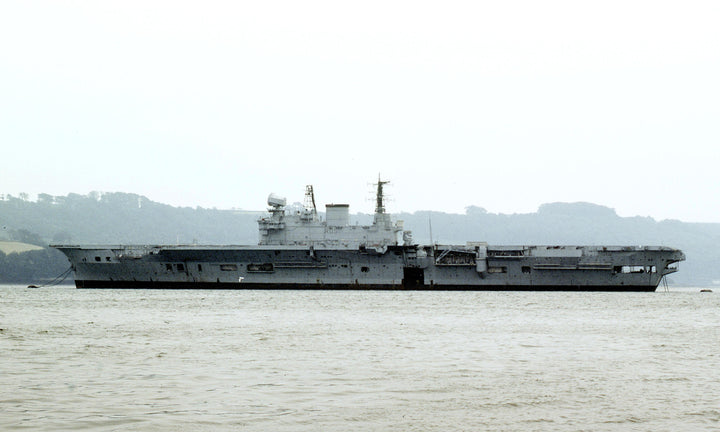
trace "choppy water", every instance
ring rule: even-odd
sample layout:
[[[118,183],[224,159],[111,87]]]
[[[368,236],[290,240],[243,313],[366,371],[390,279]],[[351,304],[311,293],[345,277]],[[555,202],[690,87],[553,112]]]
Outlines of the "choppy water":
[[[34,289],[1,286],[0,295],[0,430],[237,430],[263,431],[358,430],[404,431],[421,430],[465,430],[642,431],[713,430],[720,429],[720,294],[691,291],[663,293],[612,293],[241,291],[78,290],[69,287]]]

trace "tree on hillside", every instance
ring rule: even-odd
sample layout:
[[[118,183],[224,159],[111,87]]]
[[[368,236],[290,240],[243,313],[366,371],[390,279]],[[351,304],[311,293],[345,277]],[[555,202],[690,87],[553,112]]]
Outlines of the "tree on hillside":
[[[41,204],[54,204],[55,202],[55,197],[51,195],[44,193],[42,193],[38,195],[38,200],[37,202]]]

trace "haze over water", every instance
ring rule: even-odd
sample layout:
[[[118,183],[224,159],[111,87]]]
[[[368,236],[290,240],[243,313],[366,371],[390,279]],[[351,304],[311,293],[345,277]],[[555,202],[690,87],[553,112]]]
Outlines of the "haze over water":
[[[650,293],[475,292],[77,290],[69,287],[34,289],[2,285],[0,297],[0,429],[5,430],[353,430],[562,430],[717,430],[720,426],[720,295],[693,290]]]

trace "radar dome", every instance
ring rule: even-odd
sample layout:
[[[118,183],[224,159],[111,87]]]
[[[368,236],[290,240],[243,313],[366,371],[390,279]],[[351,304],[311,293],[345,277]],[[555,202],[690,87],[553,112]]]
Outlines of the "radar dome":
[[[271,193],[268,197],[267,201],[268,205],[272,206],[273,207],[282,207],[286,205],[286,198],[282,197],[279,196],[273,193]]]

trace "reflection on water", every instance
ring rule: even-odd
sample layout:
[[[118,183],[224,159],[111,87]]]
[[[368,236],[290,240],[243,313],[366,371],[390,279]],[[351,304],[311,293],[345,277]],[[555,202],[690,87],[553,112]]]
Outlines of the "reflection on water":
[[[639,430],[709,430],[720,427],[720,295],[692,289],[663,293],[423,292],[77,290],[73,288],[34,289],[0,286],[0,430],[173,430],[177,429],[308,430]]]

